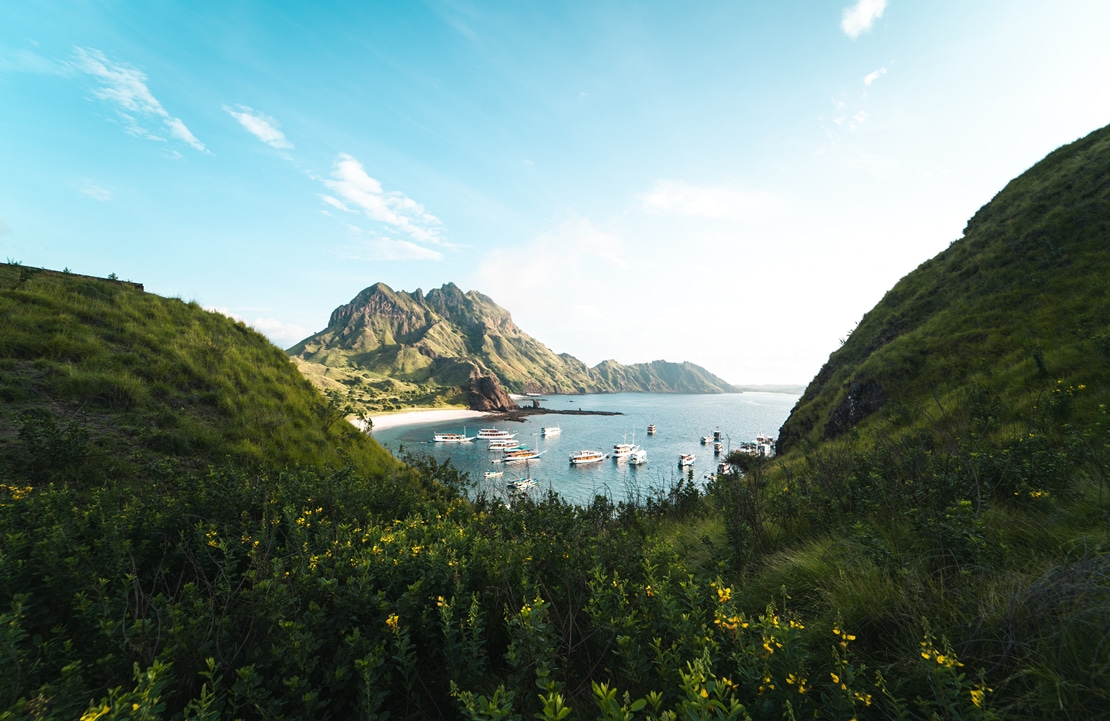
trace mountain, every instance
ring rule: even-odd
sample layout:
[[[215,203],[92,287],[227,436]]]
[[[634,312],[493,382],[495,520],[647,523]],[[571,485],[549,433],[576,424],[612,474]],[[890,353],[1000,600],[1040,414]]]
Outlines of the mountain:
[[[969,220],[962,237],[897,283],[863,319],[808,386],[780,432],[779,451],[836,438],[866,428],[873,419],[904,430],[932,421],[954,408],[1007,421],[1049,411],[1081,417],[1095,413],[1110,379],[1110,129],[1104,128],[1056,150],[1011,182]]]
[[[84,485],[142,477],[149,469],[167,462],[195,469],[230,463],[240,467],[280,469],[303,466],[340,468],[349,465],[371,474],[398,467],[383,448],[342,421],[343,413],[307,383],[285,354],[260,334],[241,323],[180,300],[145,293],[139,284],[32,268],[10,263],[0,265],[0,312],[4,328],[0,336],[0,470],[26,474],[35,481],[79,482]]]
[[[574,393],[636,391],[699,393],[735,392],[734,387],[695,364],[660,361],[625,366],[608,359],[592,368],[572,356],[555,353],[520,329],[513,321],[509,312],[478,291],[462,292],[453,282],[427,292],[398,292],[379,282],[360,292],[351,302],[334,309],[326,328],[287,350],[313,382],[371,410],[394,404],[462,403],[477,378],[494,378],[509,391],[519,393]]]

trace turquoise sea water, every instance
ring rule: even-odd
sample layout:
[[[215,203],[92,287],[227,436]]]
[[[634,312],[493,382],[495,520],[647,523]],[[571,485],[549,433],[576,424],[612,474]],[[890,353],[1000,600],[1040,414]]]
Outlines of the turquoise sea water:
[[[472,493],[482,490],[495,495],[504,495],[506,481],[528,476],[538,481],[533,494],[554,490],[571,503],[587,503],[598,493],[616,501],[643,497],[655,489],[671,488],[679,479],[678,454],[693,453],[698,457],[693,467],[695,480],[717,469],[712,445],[700,445],[700,439],[718,429],[723,433],[725,450],[762,434],[775,437],[799,396],[786,394],[749,392],[737,394],[690,395],[634,393],[560,396],[545,396],[542,403],[545,408],[615,411],[623,415],[607,416],[545,414],[530,416],[522,422],[453,421],[397,427],[373,433],[376,439],[396,454],[399,450],[430,455],[441,461],[449,458],[456,467],[471,474]],[[480,428],[494,426],[511,431],[525,445],[545,451],[539,459],[519,464],[491,464],[501,453],[487,450],[486,440],[460,444],[432,444],[433,432],[463,432],[472,437]],[[646,449],[649,463],[640,467],[610,458],[598,464],[571,466],[568,455],[577,450],[600,449],[608,454],[615,443],[634,442]],[[539,436],[542,426],[560,426],[561,435],[547,438]],[[483,479],[485,470],[504,470],[501,478]],[[655,422],[658,433],[649,437],[646,427]]]

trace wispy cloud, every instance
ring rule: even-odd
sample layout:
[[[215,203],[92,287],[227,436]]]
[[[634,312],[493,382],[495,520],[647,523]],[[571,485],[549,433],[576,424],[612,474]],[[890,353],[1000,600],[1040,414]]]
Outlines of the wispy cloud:
[[[258,112],[247,106],[239,105],[234,108],[224,105],[223,109],[234,118],[249,132],[261,141],[277,149],[290,149],[294,147],[279,128],[280,124],[272,117]]]
[[[242,316],[224,307],[206,306],[205,310],[223,315],[234,320],[248,325],[263,334],[277,345],[283,348],[288,347],[307,337],[310,333],[302,327],[294,324],[289,324],[277,319],[259,317],[250,322]]]
[[[371,233],[352,226],[352,230],[365,237],[355,244],[341,250],[340,254],[344,259],[362,261],[392,261],[427,260],[436,261],[445,259],[443,254],[439,251],[422,246],[412,242]]]
[[[439,219],[427,212],[423,206],[402,193],[397,191],[385,192],[379,180],[368,175],[360,162],[350,155],[340,153],[335,162],[330,179],[322,179],[323,184],[335,195],[320,195],[324,202],[338,209],[360,211],[368,218],[384,225],[387,229],[404,234],[415,242],[444,246],[450,246],[442,237],[443,227]]]
[[[869,87],[873,83],[880,77],[888,72],[885,66],[874,71],[865,76],[863,80],[865,87]]]
[[[90,183],[85,185],[81,188],[80,193],[85,196],[98,201],[109,201],[113,199],[114,195],[113,191],[104,187]]]
[[[650,191],[639,198],[643,209],[653,214],[690,216],[714,219],[730,219],[749,220],[780,210],[783,201],[773,194],[761,191],[748,192],[733,188],[720,186],[699,186],[679,181],[666,181],[660,180]]]
[[[853,39],[870,30],[877,19],[881,18],[887,4],[887,0],[858,0],[855,5],[844,9],[842,13],[841,28],[843,32]]]
[[[111,61],[100,50],[79,47],[74,50],[75,60],[72,66],[96,79],[101,86],[92,92],[97,98],[115,105],[117,113],[129,133],[149,140],[162,141],[166,139],[146,126],[145,121],[159,120],[171,137],[184,142],[200,152],[208,152],[206,146],[191,133],[181,119],[171,116],[153,95],[147,85],[147,76],[140,70],[132,66]]]

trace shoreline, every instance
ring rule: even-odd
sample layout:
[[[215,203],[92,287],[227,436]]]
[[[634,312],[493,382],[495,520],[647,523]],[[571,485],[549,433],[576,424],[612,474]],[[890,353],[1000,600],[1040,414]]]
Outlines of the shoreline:
[[[498,414],[481,411],[462,409],[416,409],[383,415],[370,417],[373,425],[371,432],[404,426],[455,420],[482,418]],[[350,419],[351,424],[363,431],[357,419]]]

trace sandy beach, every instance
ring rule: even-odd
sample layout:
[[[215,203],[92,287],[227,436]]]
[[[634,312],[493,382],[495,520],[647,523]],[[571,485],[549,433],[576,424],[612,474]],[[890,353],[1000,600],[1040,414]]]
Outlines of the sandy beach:
[[[485,412],[461,409],[433,409],[431,410],[416,410],[372,417],[373,429],[380,430],[402,426],[444,421],[479,418],[494,414]],[[358,420],[351,420],[354,425],[359,426]]]

